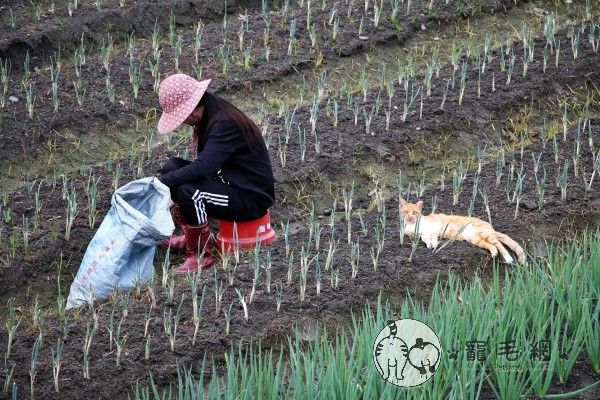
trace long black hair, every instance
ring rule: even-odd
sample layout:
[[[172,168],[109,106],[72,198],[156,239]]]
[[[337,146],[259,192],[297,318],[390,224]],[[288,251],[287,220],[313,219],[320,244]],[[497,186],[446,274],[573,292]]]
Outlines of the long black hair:
[[[231,118],[238,127],[244,140],[254,154],[257,150],[266,150],[266,146],[261,131],[253,121],[235,106],[229,102],[209,92],[205,92],[197,106],[205,106],[201,120],[194,126],[194,145],[199,150],[203,147],[206,142],[210,129],[215,122],[223,118]]]

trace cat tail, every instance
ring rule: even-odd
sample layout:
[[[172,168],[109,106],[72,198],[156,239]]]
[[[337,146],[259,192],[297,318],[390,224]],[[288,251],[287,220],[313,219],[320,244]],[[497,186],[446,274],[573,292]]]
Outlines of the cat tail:
[[[515,241],[505,234],[496,231],[496,235],[499,241],[500,241],[509,247],[517,256],[518,261],[522,264],[525,260],[525,254],[523,248]]]

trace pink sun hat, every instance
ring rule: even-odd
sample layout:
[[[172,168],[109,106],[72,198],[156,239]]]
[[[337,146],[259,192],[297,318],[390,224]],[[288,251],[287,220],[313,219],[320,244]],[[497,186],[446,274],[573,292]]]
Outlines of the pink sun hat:
[[[162,81],[159,88],[159,101],[163,111],[157,126],[158,130],[161,134],[166,134],[178,128],[195,109],[210,83],[211,79],[199,81],[185,74],[173,74]]]

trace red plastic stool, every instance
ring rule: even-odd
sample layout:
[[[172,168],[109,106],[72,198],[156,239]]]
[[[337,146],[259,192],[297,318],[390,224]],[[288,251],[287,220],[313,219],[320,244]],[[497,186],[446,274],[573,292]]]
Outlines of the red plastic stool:
[[[243,221],[237,221],[219,220],[219,231],[216,237],[218,249],[222,252],[231,251],[236,248],[236,243],[239,250],[247,250],[255,248],[258,241],[261,245],[268,245],[276,240],[275,231],[271,228],[270,217],[270,213],[268,210],[265,215],[255,220]],[[235,240],[234,229],[237,229],[237,241]]]

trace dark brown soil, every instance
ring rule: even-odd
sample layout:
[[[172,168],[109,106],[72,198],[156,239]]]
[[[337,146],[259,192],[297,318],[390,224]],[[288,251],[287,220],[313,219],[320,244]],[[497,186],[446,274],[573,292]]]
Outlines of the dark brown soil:
[[[257,5],[247,0],[203,0],[183,1],[179,0],[163,1],[152,0],[134,1],[126,1],[124,7],[120,7],[119,0],[102,0],[100,11],[96,6],[94,1],[80,1],[70,17],[68,13],[68,0],[54,0],[54,11],[48,3],[40,2],[33,3],[25,0],[6,0],[0,8],[0,17],[2,24],[0,31],[0,58],[10,58],[19,69],[28,51],[33,59],[46,60],[60,47],[63,52],[70,53],[79,45],[82,33],[86,42],[98,43],[110,32],[117,43],[125,41],[130,33],[134,33],[137,37],[149,37],[151,33],[156,19],[164,30],[172,11],[178,25],[189,25],[201,18],[208,21],[221,19],[227,2],[228,13]],[[36,6],[42,3],[39,21],[36,16]],[[11,24],[11,8],[14,16],[15,28]]]
[[[374,231],[381,214],[368,210],[368,182],[355,173],[357,185],[352,222],[353,240],[361,246],[360,268],[356,279],[351,279],[346,223],[343,219],[335,224],[335,238],[340,242],[333,262],[340,270],[339,288],[331,288],[328,272],[323,271],[322,292],[316,296],[314,269],[309,274],[307,294],[304,302],[299,301],[298,258],[302,245],[314,255],[317,250],[307,245],[306,209],[301,203],[291,200],[293,182],[310,179],[312,171],[321,171],[331,180],[340,180],[356,167],[343,160],[371,158],[403,167],[407,162],[382,156],[369,149],[378,140],[388,146],[390,154],[401,154],[401,146],[427,133],[431,141],[452,129],[462,127],[461,136],[473,141],[479,128],[491,120],[502,117],[521,102],[551,97],[567,85],[582,84],[582,78],[598,81],[596,69],[598,55],[582,44],[581,55],[574,62],[566,45],[560,71],[552,68],[543,75],[536,61],[525,78],[516,74],[510,87],[499,86],[495,94],[487,92],[479,101],[476,97],[476,81],[469,74],[468,93],[462,107],[457,106],[456,93],[449,94],[446,111],[439,115],[435,99],[427,99],[421,122],[415,110],[404,124],[394,119],[392,133],[368,137],[349,118],[350,112],[340,113],[340,129],[345,136],[340,149],[336,139],[324,135],[321,155],[311,154],[304,163],[300,163],[298,145],[290,146],[289,162],[296,166],[295,173],[277,168],[281,181],[279,188],[280,201],[273,209],[273,221],[276,227],[289,218],[295,225],[290,230],[290,243],[296,262],[291,288],[285,286],[281,311],[277,314],[274,291],[267,293],[264,281],[260,284],[246,323],[235,290],[227,286],[222,300],[223,308],[233,303],[231,335],[224,335],[224,317],[214,313],[214,278],[211,271],[203,277],[207,292],[198,344],[194,347],[189,343],[193,331],[189,290],[183,282],[178,283],[174,302],[167,302],[165,292],[157,287],[157,305],[151,325],[152,349],[150,360],[144,360],[143,316],[150,303],[147,291],[133,295],[123,327],[128,337],[120,367],[116,368],[114,351],[110,351],[106,327],[112,305],[108,303],[100,308],[100,328],[92,344],[91,380],[82,379],[81,351],[87,317],[71,319],[68,325],[60,394],[52,393],[50,346],[63,331],[55,317],[48,317],[35,389],[48,398],[75,399],[83,391],[92,398],[121,397],[132,389],[134,376],[144,383],[150,372],[158,385],[166,385],[175,378],[176,365],[197,365],[206,351],[222,364],[222,355],[234,343],[262,340],[266,347],[274,346],[293,333],[294,323],[310,338],[311,328],[316,322],[327,325],[342,323],[350,311],[363,309],[366,300],[373,301],[380,292],[394,304],[409,292],[415,298],[426,301],[438,275],[443,282],[449,270],[467,280],[477,272],[486,276],[491,264],[490,255],[466,243],[455,243],[435,255],[420,244],[409,263],[410,244],[400,246],[396,196],[386,202],[387,227],[384,248],[377,271],[373,270],[368,251],[375,245]],[[500,185],[495,190],[496,168],[493,162],[484,166],[478,178],[478,188],[488,190],[492,221],[495,228],[510,235],[536,253],[543,253],[543,240],[598,224],[600,213],[599,182],[595,180],[590,191],[585,191],[581,176],[584,167],[589,178],[594,159],[587,143],[590,135],[595,147],[600,140],[600,120],[591,119],[591,129],[580,136],[581,153],[579,177],[573,176],[571,157],[577,134],[574,128],[570,129],[565,141],[558,135],[559,160],[555,162],[551,142],[528,145],[521,159],[519,152],[507,156]],[[70,243],[52,239],[50,232],[36,237],[26,258],[11,259],[9,267],[15,276],[32,276],[33,271],[47,277],[60,250],[73,256],[73,266],[89,241],[91,233],[80,220]],[[23,323],[14,344],[9,366],[16,365],[14,374],[20,393],[28,393],[30,349],[37,333],[31,330],[29,320]],[[452,206],[452,187],[448,180],[446,189],[428,188],[423,195],[427,205],[436,195],[439,212],[466,214],[476,174],[470,172],[467,176],[457,205]],[[175,351],[171,351],[162,326],[163,312],[175,306],[186,293]],[[272,282],[286,282],[287,261],[282,233],[278,228],[279,240],[269,249],[273,262]],[[554,392],[589,385],[597,379],[582,358],[565,388],[553,387]],[[538,211],[532,156],[541,154],[540,172],[545,169],[548,176],[544,207]],[[514,219],[515,205],[507,201],[506,187],[512,188],[521,164],[526,172],[518,218]],[[248,254],[249,260],[236,271],[235,287],[245,294],[250,292],[253,273],[252,258]],[[45,213],[62,210],[59,183],[55,190],[44,185]],[[324,265],[324,254],[331,232],[326,211],[319,207],[316,215],[322,226],[320,261]],[[571,164],[566,200],[562,202],[555,178],[566,159]],[[16,215],[31,212],[33,205],[23,192],[10,199]],[[485,218],[485,207],[478,196],[474,206],[474,215]],[[319,118],[318,132],[327,132],[331,129],[325,117]],[[332,198],[325,191],[309,195],[324,197],[323,204]],[[217,270],[217,279],[227,285],[225,272]],[[362,214],[367,232],[361,231],[358,213]],[[103,176],[102,183],[106,193],[111,178]],[[3,288],[23,287],[19,279]],[[515,176],[509,181],[510,162],[515,166]],[[298,114],[297,122],[305,122],[306,112]],[[583,398],[597,398],[597,391],[586,394]],[[4,330],[0,335],[0,343],[7,343]],[[156,157],[149,168],[155,168],[161,158]],[[409,195],[405,182],[402,194]],[[279,163],[273,151],[273,165]],[[122,311],[117,302],[117,316]]]
[[[463,107],[457,107],[458,89],[449,93],[444,112],[439,109],[442,95],[441,88],[450,71],[443,70],[430,98],[424,98],[423,118],[419,121],[419,109],[414,105],[405,123],[399,119],[404,97],[403,89],[397,87],[393,104],[400,108],[392,114],[389,133],[384,130],[387,98],[383,90],[381,112],[373,118],[372,130],[374,135],[365,135],[363,118],[354,126],[354,113],[340,104],[338,131],[342,140],[339,146],[337,137],[321,135],[321,154],[316,154],[312,145],[313,139],[308,131],[306,159],[301,162],[297,130],[293,130],[288,149],[288,167],[282,168],[278,157],[277,136],[284,134],[281,122],[275,119],[271,136],[271,158],[277,180],[277,203],[272,212],[276,225],[287,220],[303,223],[313,201],[318,214],[331,207],[335,193],[329,193],[329,181],[336,187],[349,186],[352,179],[356,180],[357,196],[354,201],[356,209],[366,208],[371,200],[367,195],[373,184],[363,172],[364,165],[382,163],[388,170],[421,171],[426,173],[452,153],[455,146],[473,150],[490,144],[492,126],[500,127],[506,124],[506,120],[521,108],[523,101],[537,105],[562,94],[569,88],[598,80],[598,71],[594,68],[599,56],[584,45],[578,58],[574,61],[566,43],[563,48],[560,69],[550,67],[546,73],[542,74],[539,58],[530,65],[528,76],[515,73],[510,87],[503,84],[505,73],[499,72],[497,62],[493,64],[482,82],[484,89],[481,99],[477,99],[477,73],[469,69]],[[83,187],[87,184],[88,174],[85,170],[82,176],[74,177],[78,191],[82,211],[74,226],[73,240],[67,243],[62,240],[66,202],[62,198],[62,182],[58,179],[41,182],[41,228],[31,234],[30,254],[10,258],[6,266],[12,271],[0,284],[0,297],[4,298],[16,287],[25,288],[28,282],[56,274],[61,248],[64,252],[63,275],[76,272],[79,260],[94,232],[87,228],[86,199]],[[28,217],[32,226],[35,212],[33,194],[37,189],[39,182],[15,192],[10,197],[8,208],[12,211],[13,221],[4,227],[3,251],[8,251],[10,233],[21,228],[21,215]],[[101,217],[108,210],[115,167],[110,171],[104,168],[95,168],[95,176],[100,179],[99,211]],[[155,174],[165,156],[173,155],[174,151],[162,147],[144,165],[142,176]],[[413,161],[406,150],[424,143],[443,143],[432,157],[420,151]],[[317,132],[331,132],[333,128],[331,121],[322,110],[318,119]],[[132,171],[137,169],[137,161],[123,163],[121,183],[134,178]],[[310,130],[308,109],[302,108],[297,111],[294,122]],[[492,70],[498,78],[496,93],[490,93]],[[370,111],[376,94],[369,93],[365,108]],[[439,176],[428,174],[427,182],[439,182]],[[353,96],[353,103],[362,103],[362,94]],[[451,173],[446,175],[446,186],[451,188]],[[533,174],[528,172],[526,183],[533,182]],[[548,182],[554,182],[554,176],[548,173]],[[517,62],[514,70],[518,72],[522,65]],[[520,47],[515,45],[515,53],[520,54]],[[463,197],[471,194],[465,188]],[[425,147],[425,151],[433,151],[431,147]],[[404,187],[410,182],[405,177]],[[339,198],[338,211],[342,207]]]
[[[68,324],[60,394],[52,394],[50,347],[62,333],[62,327],[55,317],[48,317],[45,324],[44,344],[41,353],[36,389],[47,398],[78,399],[82,389],[92,398],[123,397],[132,387],[131,377],[139,378],[142,383],[150,372],[158,385],[166,385],[173,380],[177,365],[196,365],[206,351],[220,361],[223,353],[234,343],[261,340],[267,348],[292,335],[295,323],[310,337],[311,327],[317,322],[328,325],[343,322],[349,311],[363,309],[366,300],[374,301],[380,291],[393,302],[410,291],[413,297],[422,300],[427,298],[439,273],[442,281],[449,270],[467,279],[478,271],[485,275],[492,264],[488,253],[464,243],[455,243],[436,255],[421,245],[415,250],[412,263],[408,262],[410,245],[399,246],[395,201],[388,203],[388,226],[385,249],[378,270],[374,271],[366,256],[361,258],[361,267],[355,280],[350,277],[349,248],[344,239],[346,232],[344,220],[336,224],[336,236],[340,242],[334,265],[340,267],[340,281],[338,289],[332,289],[328,281],[328,273],[324,272],[322,293],[316,296],[314,271],[310,274],[306,299],[301,303],[298,298],[298,270],[294,272],[293,285],[285,288],[281,310],[277,313],[274,293],[267,294],[264,281],[259,287],[254,302],[250,305],[249,322],[245,321],[235,291],[230,286],[226,288],[222,303],[224,307],[234,304],[230,336],[224,335],[224,318],[214,314],[214,279],[210,270],[204,277],[206,297],[199,343],[195,347],[190,344],[193,330],[189,289],[184,282],[178,283],[174,302],[166,302],[166,293],[157,287],[157,305],[150,328],[152,351],[150,359],[144,361],[143,316],[151,303],[146,290],[139,296],[133,294],[123,328],[128,335],[121,366],[116,368],[114,350],[110,352],[107,329],[111,307],[110,303],[100,307],[100,327],[92,345],[91,380],[82,379],[81,351],[87,317],[73,317]],[[504,193],[491,190],[495,182],[494,166],[485,166],[479,178],[479,186],[489,188],[492,217],[495,227],[529,245],[537,240],[534,227],[543,225],[549,228],[543,232],[548,237],[558,234],[557,221],[573,221],[578,229],[600,216],[600,203],[597,196],[598,183],[594,184],[591,192],[584,192],[580,181],[570,180],[567,202],[560,201],[558,189],[548,185],[547,203],[542,212],[536,211],[533,202],[535,186],[528,181],[525,185],[525,195],[519,218],[513,219],[514,206],[506,202]],[[29,377],[28,372],[31,347],[38,332],[31,330],[29,321],[24,321],[14,344],[9,366],[16,363],[14,374],[20,393],[27,392]],[[176,307],[180,297],[186,293],[175,351],[171,351],[162,326],[163,312],[170,307]],[[353,217],[354,240],[359,240],[364,255],[374,243],[373,230],[379,215],[375,212],[365,212],[364,219],[369,230],[367,234],[360,234],[360,223]],[[453,208],[451,190],[441,191],[435,189],[427,191],[424,197],[438,196],[439,211],[463,213],[468,206],[468,195],[463,195],[458,205]],[[281,239],[269,248],[273,258],[273,282],[285,282],[286,266],[284,244]],[[556,174],[557,166],[549,149],[536,144],[526,151],[523,161],[528,172],[531,167],[531,152],[543,154],[541,163],[550,177]],[[578,388],[591,383],[596,379],[582,358],[566,388]],[[243,293],[250,293],[253,267],[248,263],[237,268],[235,286]],[[290,237],[296,258],[299,246],[307,239],[303,229]],[[572,149],[574,135],[571,131],[566,143],[560,142],[561,149]],[[589,152],[583,151],[581,165],[591,167],[591,158]],[[329,228],[324,223],[321,246],[325,245],[330,234]],[[474,210],[476,215],[486,215],[479,200]],[[464,193],[471,193],[471,173],[465,183]],[[594,141],[600,140],[600,130],[593,128]],[[219,269],[216,279],[226,281],[226,275]],[[6,331],[1,331],[0,343],[6,343]],[[120,318],[121,307],[117,301],[116,313]],[[592,399],[595,394],[587,394],[584,398]],[[592,124],[597,126],[600,121],[594,120]]]
[[[236,64],[241,56],[237,37],[238,21],[232,20],[228,29],[226,44],[231,47],[231,64],[229,73],[223,74],[219,59],[219,49],[222,43],[222,22],[209,22],[220,12],[218,7],[201,7],[206,2],[149,2],[140,4],[143,10],[114,7],[115,0],[106,11],[93,11],[70,18],[64,33],[52,34],[55,19],[47,21],[51,28],[36,31],[39,39],[27,39],[24,32],[12,32],[4,41],[4,55],[0,52],[0,58],[11,57],[12,71],[7,96],[13,95],[21,100],[16,104],[9,103],[0,112],[0,160],[4,171],[11,163],[20,164],[25,160],[43,164],[47,158],[47,145],[50,141],[59,148],[68,148],[73,145],[64,136],[84,138],[96,135],[115,137],[115,132],[133,125],[133,116],[143,116],[149,109],[159,108],[149,65],[152,60],[151,35],[155,13],[160,15],[162,53],[159,72],[163,78],[174,72],[173,52],[168,39],[169,8],[185,3],[177,12],[177,21],[184,45],[180,63],[181,71],[195,76],[194,67],[198,67],[193,54],[195,21],[208,14],[200,52],[202,76],[212,78],[211,91],[219,93],[244,88],[313,66],[320,54],[324,61],[358,53],[373,45],[393,41],[402,41],[421,32],[421,28],[451,22],[466,15],[487,12],[500,12],[515,5],[513,0],[478,1],[475,8],[457,8],[453,5],[439,4],[430,11],[426,8],[427,1],[413,1],[409,15],[399,12],[397,26],[384,18],[376,28],[371,21],[372,9],[366,14],[362,38],[357,34],[364,7],[354,4],[353,20],[347,21],[342,9],[338,40],[331,39],[331,28],[328,24],[330,10],[313,9],[312,14],[320,44],[313,49],[307,32],[305,11],[296,6],[292,7],[288,20],[297,19],[297,48],[292,55],[288,55],[289,21],[282,22],[281,12],[272,12],[269,45],[271,50],[269,61],[265,60],[263,42],[264,21],[259,13],[249,13],[249,28],[244,41],[252,44],[253,61],[248,71]],[[91,42],[93,50],[88,49],[82,77],[86,91],[82,107],[77,102],[73,83],[76,79],[73,61],[66,50],[79,43],[83,31]],[[99,56],[98,43],[105,39],[106,26],[112,22],[111,33],[116,43],[122,42],[111,58],[111,81],[115,88],[115,103],[108,101],[103,68]],[[134,100],[129,74],[129,59],[123,39],[132,31],[137,34],[134,66],[141,66],[142,81],[138,98]],[[31,50],[31,82],[35,82],[36,100],[33,119],[27,119],[28,114],[24,89],[22,85],[24,51]],[[60,103],[58,112],[54,112],[49,67],[50,58],[60,46],[63,51],[63,66],[58,82]],[[11,175],[11,179],[32,180],[25,171],[23,176]],[[390,15],[386,7],[383,15]],[[127,23],[118,23],[125,18]]]
[[[156,284],[157,305],[150,325],[151,359],[144,360],[144,313],[151,303],[147,289],[133,294],[122,329],[128,336],[120,366],[116,368],[114,346],[111,352],[106,326],[114,303],[117,323],[121,315],[120,301],[99,305],[99,328],[91,348],[90,381],[82,377],[82,349],[89,312],[70,316],[65,339],[65,357],[61,374],[61,393],[55,394],[52,387],[51,348],[64,330],[54,315],[47,315],[36,383],[36,398],[63,399],[100,398],[125,398],[136,382],[147,383],[150,373],[158,385],[165,386],[174,381],[177,365],[198,365],[205,352],[223,366],[223,354],[233,344],[261,340],[265,347],[276,346],[292,334],[297,324],[309,341],[315,323],[331,326],[346,322],[349,312],[362,310],[366,301],[374,301],[380,292],[395,305],[409,292],[416,299],[427,301],[437,277],[444,281],[449,270],[468,281],[476,272],[487,277],[492,261],[489,254],[466,243],[455,243],[435,255],[421,244],[408,263],[411,250],[408,241],[400,246],[396,195],[386,202],[387,231],[378,269],[374,271],[369,252],[376,243],[374,230],[382,215],[369,209],[371,182],[362,172],[366,163],[381,164],[388,170],[423,170],[431,186],[422,195],[429,210],[432,197],[437,199],[438,212],[465,214],[469,206],[475,174],[468,173],[457,205],[452,206],[452,177],[447,175],[445,191],[435,187],[438,180],[432,173],[435,163],[451,153],[449,145],[473,149],[503,135],[490,134],[492,124],[497,128],[507,124],[506,119],[526,103],[542,109],[545,101],[568,92],[569,88],[598,82],[599,54],[592,51],[587,41],[582,41],[579,57],[573,61],[569,38],[563,33],[559,37],[563,45],[560,68],[551,65],[544,75],[541,70],[541,41],[536,42],[536,60],[525,77],[521,76],[522,64],[518,57],[511,85],[505,85],[506,73],[499,71],[497,58],[482,78],[482,98],[477,98],[477,72],[470,61],[463,105],[458,107],[459,71],[456,88],[448,94],[444,111],[439,109],[445,85],[451,71],[443,68],[430,98],[425,96],[421,120],[417,101],[404,123],[400,119],[404,90],[396,87],[393,103],[400,108],[392,114],[389,133],[384,130],[386,95],[382,89],[382,108],[373,120],[372,136],[365,134],[362,113],[356,126],[353,112],[345,109],[344,99],[340,100],[339,124],[335,131],[322,110],[316,127],[321,136],[321,154],[314,153],[307,108],[299,109],[294,122],[306,127],[308,148],[305,161],[301,161],[297,132],[294,128],[288,150],[288,167],[281,168],[277,153],[277,135],[283,135],[280,120],[272,124],[271,158],[278,180],[278,203],[272,208],[272,221],[277,228],[290,219],[290,241],[295,260],[292,286],[284,286],[281,311],[276,313],[275,282],[285,282],[288,264],[281,227],[277,229],[279,239],[270,249],[273,265],[271,294],[262,280],[250,309],[250,321],[245,321],[234,287],[227,287],[227,275],[219,268],[215,279],[224,282],[223,309],[232,304],[231,335],[225,335],[223,314],[215,314],[213,270],[202,276],[207,293],[197,346],[190,345],[193,329],[189,288],[185,282],[177,282],[174,301],[168,303],[166,292]],[[565,142],[560,134],[557,140],[560,156],[555,163],[551,141],[542,146],[539,137],[521,154],[508,154],[498,190],[494,163],[484,166],[478,177],[478,188],[488,190],[491,218],[495,228],[515,238],[536,254],[544,254],[544,239],[578,231],[600,221],[600,202],[597,178],[589,191],[584,191],[582,178],[573,176],[571,156],[576,136],[575,127],[570,129]],[[37,289],[48,292],[41,301],[46,305],[55,302],[59,261],[62,253],[61,282],[64,295],[93,233],[88,227],[83,186],[88,182],[86,173],[74,177],[82,209],[69,242],[63,241],[65,202],[62,198],[60,181],[49,179],[41,185],[41,227],[32,232],[27,255],[19,244],[16,257],[10,257],[10,234],[19,235],[22,215],[33,221],[35,205],[26,187],[10,195],[9,204],[14,220],[2,226],[0,298],[17,297],[24,320],[19,329],[8,364],[9,371],[13,365],[20,398],[28,398],[30,350],[38,332],[31,327],[30,308]],[[311,203],[315,203],[315,218],[321,223],[320,262],[322,267],[332,227],[328,226],[333,196],[340,197],[337,188],[355,179],[356,187],[352,223],[353,241],[361,245],[358,277],[351,279],[346,223],[340,198],[337,209],[341,216],[333,229],[339,243],[333,264],[340,269],[339,287],[330,287],[329,272],[323,271],[322,292],[317,296],[314,269],[310,271],[305,302],[299,301],[299,252],[303,246],[316,256],[315,244],[308,246],[307,218]],[[81,133],[87,124],[104,125],[122,118],[122,113],[143,109],[155,103],[151,88],[146,88],[136,105],[127,112],[94,99],[96,110],[52,117],[50,104],[37,123],[18,118],[4,121],[0,154],[18,157],[21,149],[37,149],[44,140],[38,133],[19,141],[17,131],[53,120],[58,126],[80,127]],[[176,306],[184,293],[185,297],[175,351],[171,350],[161,322],[165,311]],[[583,355],[564,388],[554,385],[553,392],[576,390],[597,380]],[[518,217],[514,219],[515,205],[507,201],[506,187],[513,188],[515,178],[508,180],[511,160],[517,173],[522,163],[526,176]],[[600,120],[592,119],[590,131],[582,133],[580,167],[589,175],[594,161],[588,145],[588,134],[593,138],[595,149],[600,140]],[[532,156],[542,153],[539,168],[547,170],[546,205],[538,211]],[[253,275],[252,254],[247,254],[236,272],[235,285],[244,295],[250,292]],[[100,219],[108,211],[113,172],[97,167],[94,172],[100,180]],[[566,201],[561,201],[555,178],[566,159],[570,164]],[[154,174],[164,156],[174,154],[172,149],[160,148],[144,166],[142,176]],[[439,151],[409,159],[407,150],[421,142],[441,144]],[[123,168],[122,183],[134,178],[135,163],[119,160]],[[216,81],[217,90],[241,84],[251,75],[236,74],[240,82]],[[373,40],[388,40],[399,33],[383,27]],[[281,72],[276,67],[262,66],[262,79],[270,79]],[[474,215],[485,218],[486,212],[480,196],[474,204]],[[364,106],[370,110],[378,93],[370,92]],[[414,183],[409,194],[407,180],[403,181],[402,194],[414,198]],[[358,43],[344,43],[350,53],[361,50]],[[277,62],[291,69],[294,63],[284,57]],[[326,134],[333,131],[341,132],[342,142]],[[582,396],[588,399],[599,398],[599,390]],[[491,92],[492,71],[496,79],[496,92]],[[6,330],[1,330],[0,343],[7,343]],[[361,94],[353,96],[353,101],[363,106]],[[119,80],[128,84],[126,67]],[[158,251],[157,270],[165,253]],[[515,55],[523,54],[520,45],[515,45]],[[98,69],[94,78],[103,79]],[[329,194],[329,182],[336,190]],[[367,230],[363,232],[359,213]],[[122,54],[120,64],[127,65]],[[415,88],[422,84],[415,78]]]

